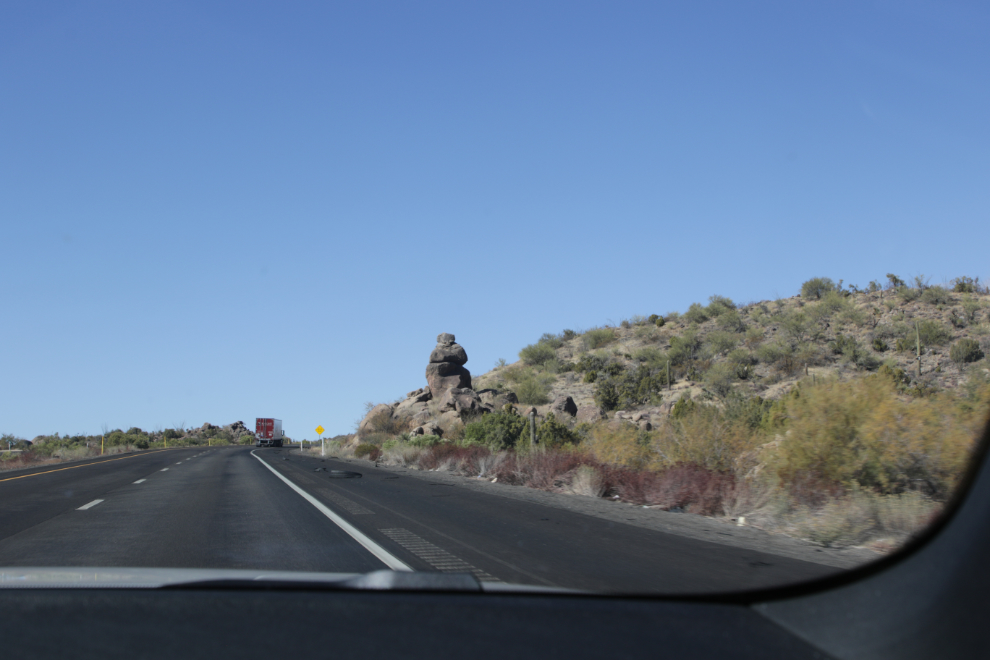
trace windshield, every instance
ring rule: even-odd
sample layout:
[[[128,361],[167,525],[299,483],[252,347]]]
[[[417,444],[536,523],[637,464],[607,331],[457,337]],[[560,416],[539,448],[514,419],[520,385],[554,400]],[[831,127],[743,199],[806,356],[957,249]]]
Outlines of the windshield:
[[[178,2],[159,7],[112,3],[13,3],[0,10],[0,196],[4,338],[0,346],[0,575],[50,568],[69,581],[96,570],[190,569],[201,579],[407,573],[467,574],[479,583],[612,593],[709,594],[791,585],[841,573],[895,553],[939,519],[962,482],[990,408],[990,292],[986,286],[987,10],[970,3],[664,6],[656,3],[377,3],[276,6]]]

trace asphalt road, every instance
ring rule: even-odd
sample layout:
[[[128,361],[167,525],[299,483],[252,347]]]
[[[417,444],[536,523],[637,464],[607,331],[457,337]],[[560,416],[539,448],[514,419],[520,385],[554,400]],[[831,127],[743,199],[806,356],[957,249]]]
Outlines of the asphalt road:
[[[469,489],[359,463],[299,456],[287,449],[233,448],[167,450],[0,474],[0,566],[98,566],[232,568],[334,572],[363,572],[390,567],[426,571],[470,572],[482,580],[629,593],[699,593],[781,585],[835,573],[836,568],[767,553],[658,532],[569,511]],[[340,478],[336,471],[358,472],[360,478]]]

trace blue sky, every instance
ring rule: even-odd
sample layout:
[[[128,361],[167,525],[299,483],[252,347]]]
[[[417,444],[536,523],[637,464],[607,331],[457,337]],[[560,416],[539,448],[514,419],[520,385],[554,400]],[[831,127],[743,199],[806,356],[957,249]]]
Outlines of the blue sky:
[[[584,329],[631,316],[680,310],[715,293],[743,302],[792,295],[813,275],[864,285],[888,272],[940,282],[964,274],[986,278],[990,196],[990,12],[985,3],[919,2],[690,3],[632,2],[189,2],[5,2],[0,9],[0,307],[0,430],[29,438],[41,433],[96,433],[102,425],[147,428],[281,417],[289,435],[311,437],[317,423],[334,433],[350,432],[366,401],[392,400],[424,384],[424,369],[438,332],[455,332],[478,375],[550,330]]]

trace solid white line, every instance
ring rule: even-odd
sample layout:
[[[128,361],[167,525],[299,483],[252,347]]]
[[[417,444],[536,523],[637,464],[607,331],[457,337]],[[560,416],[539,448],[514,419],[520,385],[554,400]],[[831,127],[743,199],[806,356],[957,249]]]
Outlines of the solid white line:
[[[400,571],[412,571],[413,569],[403,562],[389,553],[384,549],[334,512],[273,468],[252,451],[251,455],[261,462],[265,467],[311,504],[370,552],[393,570]]]
[[[165,468],[160,471],[168,471],[169,469],[170,468]]]
[[[140,479],[132,483],[136,484],[139,484],[146,481],[146,479]]]
[[[83,506],[78,508],[77,510],[86,510],[91,508],[95,506],[104,501],[103,499],[97,499]]]

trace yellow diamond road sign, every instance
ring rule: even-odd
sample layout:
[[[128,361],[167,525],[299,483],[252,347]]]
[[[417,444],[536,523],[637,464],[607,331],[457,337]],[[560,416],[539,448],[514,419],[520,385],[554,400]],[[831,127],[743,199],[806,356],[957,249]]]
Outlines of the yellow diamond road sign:
[[[320,425],[314,430],[321,436],[324,431],[324,428]]]

